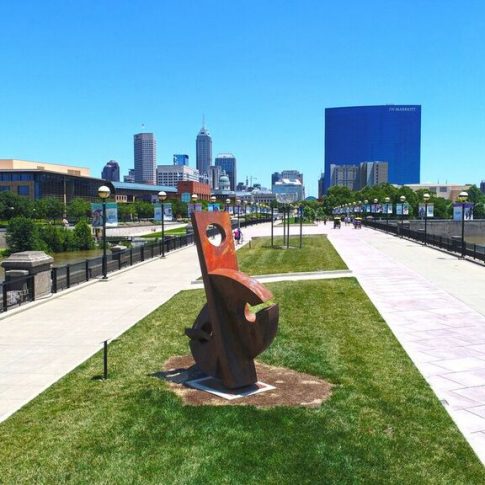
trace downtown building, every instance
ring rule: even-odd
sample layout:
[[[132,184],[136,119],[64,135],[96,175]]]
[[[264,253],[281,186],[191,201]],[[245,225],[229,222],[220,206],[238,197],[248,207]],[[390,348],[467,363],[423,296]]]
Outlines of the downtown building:
[[[372,186],[388,182],[388,162],[376,161],[374,162],[363,162],[359,164],[340,165],[330,164],[330,186],[344,186],[348,188],[352,191],[357,191],[362,189],[367,186]]]
[[[300,201],[305,199],[305,188],[303,184],[303,174],[296,170],[284,170],[281,172],[276,172],[272,174],[272,191],[278,201],[279,196],[292,196],[294,201]]]
[[[174,154],[173,157],[173,165],[189,166],[189,156],[186,154]]]
[[[112,181],[116,181],[116,182],[120,181],[120,170],[118,162],[114,160],[110,160],[104,167],[102,171],[101,177],[105,180]]]
[[[201,175],[208,175],[209,171],[209,168],[212,164],[212,139],[207,129],[203,126],[199,132],[196,139],[196,167]]]
[[[377,161],[385,161],[387,165],[387,178],[389,183],[401,185],[419,183],[420,179],[421,116],[421,105],[384,105],[376,106],[325,108],[325,159],[324,192],[332,185],[332,173],[331,166],[357,166],[360,171],[360,166],[363,162],[372,163],[383,163]],[[347,184],[351,177],[346,176]]]
[[[221,172],[225,172],[229,178],[230,186],[230,190],[234,191],[236,190],[237,180],[236,157],[231,153],[222,153],[217,155],[215,159],[215,166],[220,168]]]
[[[137,183],[156,185],[156,140],[153,133],[140,133],[134,135],[134,159],[135,181]]]
[[[199,175],[198,171],[188,166],[184,165],[159,165],[157,168],[157,184],[161,185],[176,186],[179,181],[195,181],[199,182]]]

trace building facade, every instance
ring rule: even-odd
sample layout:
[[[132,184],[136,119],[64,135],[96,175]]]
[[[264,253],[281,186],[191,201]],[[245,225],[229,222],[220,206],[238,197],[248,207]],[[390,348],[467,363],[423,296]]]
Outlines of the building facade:
[[[195,194],[198,196],[198,200],[204,200],[209,201],[211,196],[211,190],[209,185],[198,182],[192,181],[180,181],[177,185],[177,193],[179,198],[181,198],[183,193],[187,193],[191,195]]]
[[[374,162],[362,162],[359,167],[360,173],[360,185],[359,190],[367,186],[372,186],[377,185],[388,182],[388,162],[376,161]]]
[[[157,184],[162,185],[176,186],[179,181],[189,180],[190,181],[199,181],[199,175],[198,171],[191,168],[185,165],[159,165],[157,168]]]
[[[237,176],[236,157],[231,153],[220,153],[215,159],[215,166],[220,167],[222,172],[224,170],[226,174],[229,178],[230,184],[230,190],[235,190],[237,185]]]
[[[125,175],[123,178],[123,182],[128,183],[135,183],[135,170],[133,169],[129,169],[128,171],[128,175]]]
[[[101,177],[105,180],[112,181],[116,181],[116,182],[120,181],[120,170],[118,162],[114,160],[110,160],[104,167],[102,171]]]
[[[325,108],[325,175],[324,188],[326,192],[331,185],[331,165],[359,165],[363,162],[371,160],[388,162],[388,182],[394,184],[401,184],[419,183],[420,179],[421,116],[421,105],[384,105],[380,106]]]
[[[186,154],[174,154],[173,157],[173,165],[186,166],[190,165],[189,164],[189,156]]]
[[[154,185],[156,182],[156,140],[153,133],[140,133],[134,135],[134,157],[135,183],[150,184]]]
[[[208,182],[211,188],[211,189],[215,190],[219,188],[219,180],[222,173],[221,168],[222,167],[216,166],[210,166],[208,175],[209,179]]]
[[[480,190],[484,195],[485,193],[485,180],[482,180],[480,184]]]
[[[200,174],[208,174],[209,168],[212,164],[212,139],[207,129],[203,126],[199,132],[196,139],[196,167]]]
[[[438,197],[444,198],[453,201],[457,201],[459,196],[460,192],[464,191],[468,191],[471,185],[467,184],[431,184],[423,183],[421,184],[406,184],[406,186],[410,188],[414,191],[421,190],[425,190],[434,195]]]

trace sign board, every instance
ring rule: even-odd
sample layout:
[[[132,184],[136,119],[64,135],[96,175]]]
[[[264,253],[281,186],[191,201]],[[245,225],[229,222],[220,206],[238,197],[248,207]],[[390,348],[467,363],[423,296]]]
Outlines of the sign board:
[[[473,210],[474,204],[472,203],[454,203],[453,206],[453,220],[457,221],[461,221],[463,217],[463,207],[464,209],[464,220],[466,221],[473,220]]]
[[[201,212],[202,210],[202,204],[198,203],[200,204],[189,204],[187,205],[188,209],[188,216],[190,217],[193,211],[194,212]]]
[[[418,217],[420,218],[424,218],[425,216],[426,205],[424,203],[420,203],[419,205],[418,212]],[[434,204],[430,203],[428,204],[427,205],[427,212],[426,216],[427,218],[434,217]]]
[[[181,194],[181,201],[185,203],[190,203],[191,201],[191,194],[187,192],[185,192]]]
[[[164,215],[164,221],[172,221],[173,219],[172,204],[170,203],[163,203]],[[154,220],[157,221],[161,221],[162,219],[162,204],[158,203],[159,204],[154,204]]]
[[[107,202],[106,205],[106,227],[116,227],[118,224],[118,216],[117,203],[113,202]],[[91,203],[91,221],[93,227],[103,227],[103,203]]]

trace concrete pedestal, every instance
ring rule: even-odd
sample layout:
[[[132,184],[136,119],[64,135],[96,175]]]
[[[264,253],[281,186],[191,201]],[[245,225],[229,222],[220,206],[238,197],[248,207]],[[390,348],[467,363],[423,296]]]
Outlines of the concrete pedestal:
[[[51,271],[53,258],[42,251],[25,251],[10,255],[7,259],[2,262],[2,266],[5,269],[7,281],[13,282],[16,279],[23,278],[28,275],[34,275],[35,299],[50,295],[51,291]]]

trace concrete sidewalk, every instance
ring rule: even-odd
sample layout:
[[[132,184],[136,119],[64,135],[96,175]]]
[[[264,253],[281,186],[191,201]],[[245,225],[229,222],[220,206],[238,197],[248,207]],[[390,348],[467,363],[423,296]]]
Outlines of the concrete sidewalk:
[[[481,460],[485,464],[485,298],[485,275],[484,268],[468,261],[461,260],[415,243],[370,229],[355,230],[349,226],[334,231],[328,228],[329,238],[354,274],[408,354],[434,391]]]

